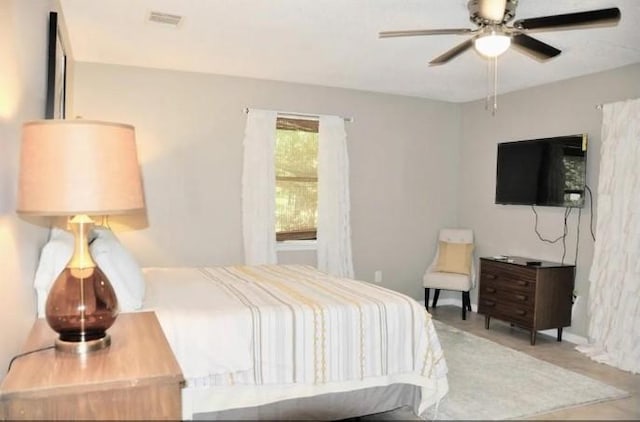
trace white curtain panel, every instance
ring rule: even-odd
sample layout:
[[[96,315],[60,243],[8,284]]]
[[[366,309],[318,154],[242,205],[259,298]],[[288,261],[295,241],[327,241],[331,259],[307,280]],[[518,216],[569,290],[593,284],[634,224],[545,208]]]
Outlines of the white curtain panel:
[[[351,248],[350,205],[349,182],[349,164],[344,119],[337,116],[319,116],[318,173],[318,210],[317,233],[317,253],[318,269],[335,276],[354,278]]]
[[[589,309],[590,313],[589,344],[577,348],[595,360],[635,373],[640,373],[640,99],[604,105],[603,112],[601,158],[598,191],[596,238],[593,261],[590,274]]]
[[[273,264],[277,263],[275,231],[275,171],[274,164],[276,133],[276,124],[277,112],[253,109],[248,111],[244,141],[244,150],[242,184],[242,215],[245,261],[246,265]]]

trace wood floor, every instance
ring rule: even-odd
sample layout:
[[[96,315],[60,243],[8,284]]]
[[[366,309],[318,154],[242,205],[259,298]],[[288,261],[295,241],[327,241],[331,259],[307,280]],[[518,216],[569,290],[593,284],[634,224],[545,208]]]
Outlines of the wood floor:
[[[626,391],[630,393],[631,397],[567,409],[545,414],[531,419],[546,420],[595,420],[640,420],[640,374],[636,375],[602,364],[593,361],[581,353],[575,350],[575,344],[566,341],[558,342],[554,337],[538,334],[535,346],[531,346],[529,340],[529,332],[518,328],[513,328],[507,323],[492,319],[490,330],[484,329],[484,317],[473,312],[467,315],[467,321],[461,320],[461,308],[452,306],[441,306],[429,309],[434,318],[454,327],[493,341],[502,345],[528,354],[534,357],[601,381]]]

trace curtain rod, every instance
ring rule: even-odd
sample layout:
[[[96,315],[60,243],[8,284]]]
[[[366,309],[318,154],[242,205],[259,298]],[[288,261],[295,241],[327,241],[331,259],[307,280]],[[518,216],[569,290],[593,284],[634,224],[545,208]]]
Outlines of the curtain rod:
[[[627,99],[620,100],[607,103],[603,103],[597,104],[595,106],[596,109],[601,110],[602,110],[604,105],[612,104],[616,103],[621,102],[633,101],[635,99],[631,98],[627,98]],[[638,99],[640,99],[639,97]]]
[[[317,119],[321,116],[317,115],[305,113],[291,112],[290,112],[272,110],[270,111],[274,111],[278,114],[283,116],[300,117],[312,118]],[[341,118],[346,122],[351,122],[355,121],[353,117],[348,117],[338,116]],[[246,114],[249,112],[250,108],[246,107],[242,110]]]

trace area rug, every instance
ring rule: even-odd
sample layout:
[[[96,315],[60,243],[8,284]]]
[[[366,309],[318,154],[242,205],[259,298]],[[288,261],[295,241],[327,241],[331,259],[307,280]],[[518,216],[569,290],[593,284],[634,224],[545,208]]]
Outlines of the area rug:
[[[546,362],[463,331],[434,320],[437,332],[443,348],[448,368],[449,392],[440,403],[437,409],[429,409],[427,418],[439,420],[482,420],[519,419],[566,408],[629,396],[627,392],[593,379]]]

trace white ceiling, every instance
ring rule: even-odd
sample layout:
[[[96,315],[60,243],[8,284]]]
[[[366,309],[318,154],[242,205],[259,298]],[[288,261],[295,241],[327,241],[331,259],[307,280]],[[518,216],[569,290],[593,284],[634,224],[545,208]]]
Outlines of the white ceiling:
[[[427,62],[464,40],[466,36],[450,35],[387,39],[378,39],[378,31],[391,30],[475,27],[468,19],[467,0],[101,0],[59,0],[67,27],[73,56],[76,61],[118,64],[239,76],[406,95],[456,102],[475,100],[486,96],[488,88],[486,62],[472,49],[443,66],[428,67]],[[543,64],[512,49],[499,58],[499,93],[502,93],[640,62],[640,0],[519,0],[515,19],[582,11],[618,6],[623,17],[617,27],[538,33],[533,36],[561,50],[563,54]],[[150,10],[185,16],[178,28],[146,21]]]

